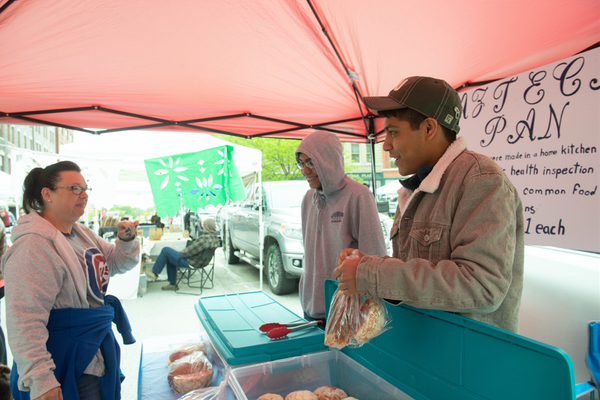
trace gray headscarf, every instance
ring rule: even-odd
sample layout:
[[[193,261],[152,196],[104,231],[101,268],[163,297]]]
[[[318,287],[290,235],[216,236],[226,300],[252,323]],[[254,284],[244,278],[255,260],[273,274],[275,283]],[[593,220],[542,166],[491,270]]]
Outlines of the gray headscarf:
[[[203,233],[209,235],[215,235],[217,234],[216,229],[216,224],[214,220],[215,219],[209,218],[202,221],[202,223]]]

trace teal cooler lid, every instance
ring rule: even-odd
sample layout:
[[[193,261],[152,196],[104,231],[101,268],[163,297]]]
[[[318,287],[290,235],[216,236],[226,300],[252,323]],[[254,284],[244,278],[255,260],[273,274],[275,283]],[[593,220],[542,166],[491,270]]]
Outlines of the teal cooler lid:
[[[385,303],[386,307],[392,318],[392,328],[361,347],[354,349],[344,348],[343,352],[416,400],[434,399],[457,400],[474,399],[510,400],[528,399],[562,400],[575,398],[575,388],[573,366],[567,354],[558,348],[467,318],[441,311],[419,309],[404,305],[395,306]],[[327,280],[325,284],[325,296],[328,314],[329,305],[337,287],[337,281]]]
[[[305,321],[263,292],[244,293],[200,298],[195,307],[196,312],[202,324],[214,345],[225,360],[230,365],[241,365],[269,361],[296,356],[312,352],[326,350],[324,343],[324,332],[316,326],[296,331],[289,334],[284,338],[276,340],[271,340],[258,329],[262,324],[275,322],[282,323]]]

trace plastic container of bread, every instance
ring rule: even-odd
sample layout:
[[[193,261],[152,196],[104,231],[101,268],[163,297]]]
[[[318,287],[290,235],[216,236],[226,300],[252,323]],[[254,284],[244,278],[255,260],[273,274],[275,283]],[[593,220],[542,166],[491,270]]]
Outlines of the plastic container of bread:
[[[344,390],[348,396],[361,400],[372,399],[391,400],[395,399],[408,400],[413,399],[343,353],[337,350],[331,350],[269,362],[233,368],[231,372],[234,378],[229,382],[231,389],[238,400],[255,400],[267,393],[278,394],[285,398],[289,393],[300,390],[306,390],[313,391],[322,386],[332,386]]]

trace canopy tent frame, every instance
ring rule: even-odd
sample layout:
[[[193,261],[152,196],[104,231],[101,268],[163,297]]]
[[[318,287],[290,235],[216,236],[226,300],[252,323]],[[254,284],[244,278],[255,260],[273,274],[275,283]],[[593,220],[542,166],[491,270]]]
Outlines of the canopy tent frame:
[[[375,143],[383,140],[383,129],[378,129],[375,122],[379,117],[365,108],[359,82],[363,91],[373,92],[373,88],[358,79],[371,78],[362,65],[357,64],[363,59],[353,59],[351,51],[360,49],[344,44],[342,35],[346,32],[336,25],[335,14],[326,12],[336,9],[325,1],[306,0],[307,7],[302,7],[301,2],[293,3],[294,11],[299,13],[299,8],[307,9],[305,13],[293,15],[303,17],[301,25],[313,38],[320,42],[319,52],[324,53],[329,46],[330,64],[339,64],[349,81],[360,117],[351,118],[327,119],[320,117],[318,122],[296,121],[291,118],[276,118],[264,112],[246,112],[221,115],[218,109],[215,116],[202,118],[185,119],[164,117],[170,113],[164,112],[162,118],[153,116],[146,112],[132,112],[126,109],[132,105],[107,107],[101,105],[102,96],[94,100],[93,94],[86,102],[91,101],[93,105],[78,107],[52,108],[32,110],[6,110],[11,106],[5,105],[0,113],[0,121],[22,121],[27,123],[46,125],[75,130],[97,135],[106,133],[130,130],[150,130],[164,128],[173,128],[177,130],[197,131],[235,136],[245,138],[262,137],[296,139],[303,137],[308,129],[320,129],[338,135],[342,141],[370,144],[371,158],[371,171],[374,195],[376,191]],[[110,114],[151,122],[143,125],[133,125],[128,121],[119,121],[110,126],[113,121],[104,124],[106,129],[95,130],[81,126],[86,122],[70,123],[70,118],[63,115],[89,111]],[[267,121],[289,126],[283,129],[275,130],[259,127],[251,135],[235,129],[218,129],[202,123],[227,120],[241,120],[245,118]],[[485,76],[482,72],[471,81],[461,79],[462,83],[457,90],[489,83],[513,74],[499,67],[491,74],[497,78],[489,80],[476,78]],[[16,0],[6,0],[0,8],[0,15],[4,16],[6,11],[20,10],[19,6],[13,6]],[[588,46],[584,51],[599,45],[597,41],[591,47],[589,43],[591,38],[597,39],[598,35],[588,31],[584,41],[573,42],[579,46],[584,43]],[[55,122],[51,117],[39,119],[40,115],[63,114]],[[37,5],[23,7],[23,13],[34,11]],[[595,8],[583,4],[580,9],[589,13]],[[364,128],[364,133],[356,124],[360,119]],[[340,73],[334,76],[338,85],[340,76],[345,76]],[[338,125],[353,123],[350,129]],[[397,6],[410,9],[410,4]],[[570,51],[577,48],[572,43]],[[594,25],[587,23],[588,30]],[[319,27],[322,35],[319,39]],[[239,124],[241,129],[246,124]],[[338,14],[343,11],[337,8]]]
[[[269,137],[277,134],[307,129],[319,129],[364,139],[364,135],[334,129],[327,126],[348,122],[361,120],[367,118],[377,118],[375,114],[353,118],[318,123],[310,125],[248,113],[175,121],[98,106],[83,107],[17,112],[8,113],[0,111],[0,118],[5,117],[33,123],[75,130],[97,135],[116,132],[138,130],[145,130],[161,128],[172,126],[180,126],[196,130],[251,139],[255,137]],[[30,115],[58,114],[63,113],[79,112],[94,111],[110,113],[140,119],[158,122],[157,124],[132,126],[112,129],[98,130],[92,130],[41,119],[28,117]],[[265,132],[250,136],[230,131],[221,130],[203,126],[192,125],[198,123],[238,118],[252,118],[296,126],[292,128]],[[287,137],[273,137],[280,139]]]

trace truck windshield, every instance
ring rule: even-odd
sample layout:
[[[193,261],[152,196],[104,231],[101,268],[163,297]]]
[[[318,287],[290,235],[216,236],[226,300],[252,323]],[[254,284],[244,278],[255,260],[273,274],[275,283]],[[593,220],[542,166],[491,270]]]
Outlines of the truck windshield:
[[[271,187],[271,193],[272,207],[277,208],[290,208],[301,207],[302,199],[309,188],[308,184],[304,185],[290,185],[282,184],[280,185],[275,185]]]

